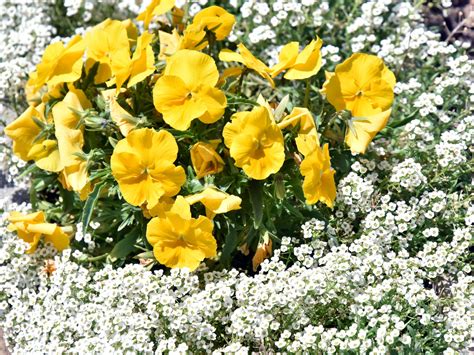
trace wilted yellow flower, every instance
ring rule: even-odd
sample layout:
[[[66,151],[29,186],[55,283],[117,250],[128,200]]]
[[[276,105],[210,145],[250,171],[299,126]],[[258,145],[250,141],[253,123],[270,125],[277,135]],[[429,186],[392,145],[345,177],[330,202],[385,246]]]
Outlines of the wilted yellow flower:
[[[153,90],[153,99],[156,109],[163,114],[164,121],[172,127],[178,130],[185,130],[189,128],[193,120],[197,118],[207,124],[213,123],[222,117],[227,103],[224,93],[215,87],[219,76],[214,60],[209,56],[198,51],[186,50],[181,50],[169,58],[163,76],[159,78]]]
[[[240,209],[241,207],[240,205],[242,200],[239,197],[225,193],[226,192],[221,191],[214,187],[207,187],[201,192],[196,194],[190,195],[185,197],[185,200],[191,205],[192,205],[198,202],[202,203],[206,209],[206,216],[212,219],[217,214],[226,213],[230,211]]]
[[[97,61],[99,64],[94,80],[96,84],[102,83],[110,79],[114,75],[125,75],[121,72],[127,73],[130,60],[130,48],[128,35],[126,26],[122,21],[108,19],[94,27],[85,34],[84,39],[87,49],[87,54],[86,69],[88,72]]]
[[[312,151],[308,151],[300,166],[301,173],[304,177],[303,188],[304,195],[308,204],[313,204],[319,201],[324,203],[332,209],[336,195],[336,188],[334,178],[335,171],[331,168],[330,163],[329,149],[328,144],[325,144],[322,149],[318,144]]]
[[[273,119],[266,107],[255,107],[251,112],[240,112],[234,115],[231,122],[227,123],[224,128],[223,133],[225,145],[230,149],[230,155],[235,161],[235,165],[242,168],[247,175],[254,179],[261,180],[265,179],[271,174],[278,172],[283,164],[285,159],[283,135]]]
[[[356,53],[342,63],[336,66],[335,72],[327,74],[328,78],[323,88],[329,102],[334,106],[337,111],[346,110],[350,111],[353,117],[350,121],[345,140],[353,152],[364,153],[369,143],[378,132],[384,128],[388,121],[394,96],[393,90],[396,83],[396,79],[392,71],[387,68],[382,60],[376,56],[360,53]]]
[[[318,73],[322,65],[322,57],[320,51],[323,43],[321,39],[318,38],[314,40],[299,53],[299,42],[291,42],[283,47],[279,55],[279,63],[270,69],[272,77],[275,77],[284,70],[288,70],[284,76],[285,79],[292,80],[299,80],[306,79]]]
[[[76,191],[82,199],[85,199],[90,192],[91,188],[88,177],[87,166],[87,161],[80,157],[83,152],[84,139],[82,130],[77,127],[81,119],[75,111],[83,111],[91,107],[91,103],[87,99],[85,95],[81,90],[73,89],[67,93],[63,100],[57,103],[52,109],[55,126],[55,133],[58,144],[59,154],[63,168],[60,177],[60,181],[66,189]]]
[[[21,239],[30,244],[30,247],[27,251],[27,253],[33,253],[36,249],[41,237],[44,236],[45,242],[51,242],[58,251],[61,251],[69,247],[69,237],[61,228],[55,224],[45,222],[45,218],[44,213],[41,211],[29,214],[25,214],[18,212],[11,212],[8,219],[11,223],[6,227],[10,231],[15,231]]]
[[[262,77],[269,81],[272,87],[274,87],[274,82],[270,75],[270,68],[256,57],[241,43],[237,46],[239,53],[234,52],[228,49],[223,49],[219,54],[219,59],[223,61],[230,62],[238,62],[243,64],[247,68],[254,71]]]
[[[40,124],[46,125],[48,123],[44,115],[45,104],[41,103],[37,107],[31,106],[20,116],[5,128],[5,134],[13,140],[13,152],[24,161],[34,160],[37,166],[44,170],[55,172],[60,171],[62,168],[56,141],[40,135],[43,129]],[[37,123],[34,119],[38,121]]]
[[[136,127],[134,117],[127,111],[118,103],[116,98],[117,94],[116,89],[107,89],[109,90],[104,90],[100,93],[104,99],[110,114],[111,119],[117,124],[122,135],[126,137],[130,131]]]
[[[262,241],[258,244],[257,249],[254,256],[253,255],[252,261],[253,271],[256,272],[259,265],[272,254],[272,241],[268,234],[265,234]]]
[[[202,26],[209,31],[214,32],[217,40],[220,41],[225,39],[230,33],[235,23],[235,17],[229,13],[221,7],[217,6],[211,6],[202,10],[196,14],[193,20],[193,24],[198,24]]]
[[[200,262],[206,258],[215,257],[217,252],[217,244],[215,239],[212,234],[213,230],[213,223],[208,217],[200,216],[196,219],[191,216],[190,206],[183,197],[178,196],[172,208],[168,211],[164,212],[163,216],[154,218],[148,223],[147,227],[146,236],[148,241],[153,247],[153,252],[156,259],[162,264],[171,268],[188,268],[193,271],[199,266]]]
[[[206,142],[199,142],[194,144],[190,151],[191,159],[193,167],[196,173],[196,177],[199,179],[205,176],[219,173],[224,169],[225,163],[219,155],[215,150],[217,146],[216,142],[204,143]]]
[[[56,42],[49,45],[45,50],[43,54],[42,61],[36,66],[36,71],[30,74],[30,79],[27,83],[32,87],[34,92],[38,91],[45,83],[49,86],[53,86],[62,83],[68,83],[76,81],[81,77],[83,61],[82,57],[84,53],[85,46],[81,36],[77,35],[71,39],[66,46],[61,42]]]
[[[136,19],[144,22],[144,28],[147,29],[149,25],[153,18],[153,17],[161,15],[172,9],[175,4],[175,0],[152,0],[151,2],[142,13],[140,13]]]
[[[130,132],[127,137],[119,141],[115,147],[111,159],[111,165],[112,173],[119,185],[120,190],[125,200],[132,205],[139,206],[146,202],[150,209],[157,204],[162,196],[173,196],[177,194],[185,180],[185,173],[183,167],[174,165],[178,152],[178,147],[175,139],[169,132],[162,130],[158,132],[148,128],[142,128]]]

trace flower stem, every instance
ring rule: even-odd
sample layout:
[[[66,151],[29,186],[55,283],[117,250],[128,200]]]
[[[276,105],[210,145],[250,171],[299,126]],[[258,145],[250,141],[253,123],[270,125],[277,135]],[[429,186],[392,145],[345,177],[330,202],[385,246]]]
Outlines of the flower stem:
[[[311,110],[310,91],[311,91],[310,78],[306,79],[306,87],[305,91],[304,102],[303,106]]]

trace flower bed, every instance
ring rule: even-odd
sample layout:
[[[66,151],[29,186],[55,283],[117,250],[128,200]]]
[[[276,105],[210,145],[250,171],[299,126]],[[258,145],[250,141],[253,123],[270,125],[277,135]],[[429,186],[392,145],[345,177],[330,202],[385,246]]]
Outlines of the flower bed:
[[[466,55],[463,43],[447,44],[422,24],[421,6],[396,0],[330,3],[326,1],[232,1],[218,9],[205,0],[182,7],[179,1],[153,1],[149,7],[128,2],[98,4],[87,2],[44,3],[34,14],[13,1],[2,4],[12,22],[29,16],[47,29],[43,38],[29,44],[37,55],[24,48],[0,69],[19,82],[2,84],[3,116],[21,116],[4,129],[13,142],[2,141],[3,156],[8,158],[9,179],[29,188],[31,201],[20,205],[2,200],[0,251],[0,320],[9,349],[14,352],[143,353],[261,352],[458,353],[467,349],[473,329],[473,284],[470,249],[474,219],[472,200],[472,144],[474,133],[472,62]],[[44,50],[55,32],[64,38],[60,48]],[[110,15],[123,19],[137,16],[138,23],[103,20]],[[70,24],[64,24],[61,12],[72,16]],[[8,49],[18,45],[11,35]],[[2,35],[12,28],[2,24]],[[106,42],[110,47],[106,54],[101,52]]]

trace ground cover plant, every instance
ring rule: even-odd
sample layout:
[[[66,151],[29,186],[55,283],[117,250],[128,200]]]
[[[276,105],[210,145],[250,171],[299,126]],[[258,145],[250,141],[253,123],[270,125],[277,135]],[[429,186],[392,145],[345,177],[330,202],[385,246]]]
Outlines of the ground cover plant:
[[[274,1],[189,2],[153,1],[146,3],[47,2],[34,15],[15,2],[4,3],[7,24],[29,16],[49,30],[41,42],[32,27],[34,41],[18,52],[14,35],[7,41],[15,56],[3,66],[3,148],[8,179],[29,189],[29,203],[15,204],[4,198],[0,247],[0,316],[9,348],[15,352],[256,352],[386,353],[393,352],[461,353],[468,346],[472,330],[472,287],[470,246],[472,234],[473,63],[465,53],[469,48],[462,43],[447,44],[422,24],[422,3],[395,1]]]

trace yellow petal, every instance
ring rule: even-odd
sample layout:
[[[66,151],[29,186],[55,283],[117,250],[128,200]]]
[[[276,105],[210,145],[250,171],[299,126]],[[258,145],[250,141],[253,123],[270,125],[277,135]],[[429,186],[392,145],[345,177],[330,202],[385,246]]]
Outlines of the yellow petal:
[[[204,9],[199,12],[194,16],[193,23],[202,25],[209,31],[214,32],[217,40],[219,41],[225,39],[230,33],[235,22],[235,17],[222,8],[218,6],[211,6]]]
[[[138,15],[136,19],[144,22],[144,28],[147,29],[150,23],[155,16],[158,16],[163,14],[170,10],[175,4],[175,0],[152,0],[150,4],[146,8],[143,12]]]
[[[300,54],[298,54],[297,58],[292,66],[285,75],[284,77],[289,80],[299,80],[306,79],[318,73],[322,65],[322,57],[320,51],[322,44],[322,40],[318,38],[312,41],[308,46],[304,48]]]
[[[276,65],[271,68],[271,73],[272,77],[275,77],[283,71],[291,67],[295,62],[298,55],[299,43],[297,42],[290,42],[283,47],[280,52],[279,57],[279,61]]]

